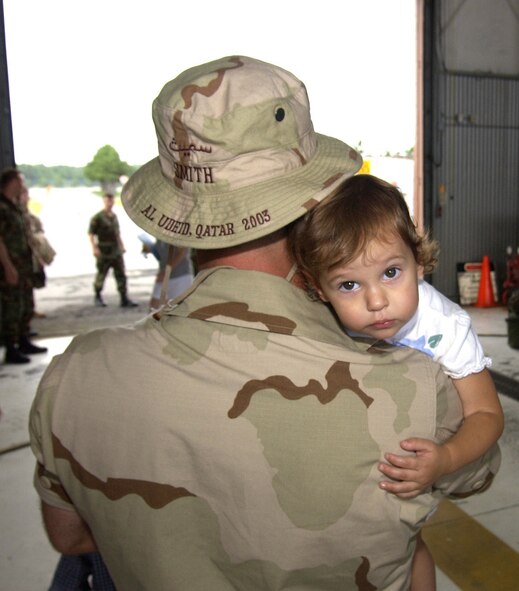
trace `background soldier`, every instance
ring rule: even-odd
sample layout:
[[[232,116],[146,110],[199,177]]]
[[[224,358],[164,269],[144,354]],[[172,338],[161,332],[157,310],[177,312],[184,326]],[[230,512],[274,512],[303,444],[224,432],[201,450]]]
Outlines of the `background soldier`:
[[[134,307],[138,305],[127,298],[127,281],[125,271],[123,255],[125,250],[120,234],[118,219],[113,211],[114,196],[108,193],[103,196],[104,208],[91,218],[89,228],[89,236],[97,263],[97,273],[94,281],[95,299],[95,306],[106,306],[101,294],[108,271],[112,268],[114,273],[118,291],[121,298],[120,307]]]
[[[34,309],[32,276],[33,272],[33,257],[28,238],[24,216],[19,203],[20,197],[25,188],[23,176],[17,169],[9,169],[4,171],[0,177],[0,278],[1,324],[2,337],[6,348],[5,363],[19,364],[31,361],[27,355],[46,352],[47,348],[34,345],[29,339],[30,323]]]

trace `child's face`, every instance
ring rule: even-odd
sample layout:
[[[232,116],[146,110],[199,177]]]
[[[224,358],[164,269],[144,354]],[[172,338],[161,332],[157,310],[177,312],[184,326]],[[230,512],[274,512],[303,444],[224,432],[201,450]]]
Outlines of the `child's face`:
[[[410,249],[399,236],[391,236],[385,241],[374,240],[370,242],[366,252],[347,264],[327,271],[320,276],[318,293],[323,301],[327,301],[332,305],[344,326],[350,331],[383,340],[393,337],[413,316],[418,304],[418,277],[420,270]]]

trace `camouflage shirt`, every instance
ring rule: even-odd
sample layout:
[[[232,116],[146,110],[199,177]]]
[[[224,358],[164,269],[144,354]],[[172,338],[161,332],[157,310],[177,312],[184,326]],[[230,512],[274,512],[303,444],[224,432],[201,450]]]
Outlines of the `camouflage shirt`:
[[[34,483],[43,501],[58,507],[75,508],[88,523],[118,589],[163,591],[356,590],[407,590],[415,536],[426,517],[447,492],[463,484],[464,491],[479,487],[489,474],[488,457],[443,484],[439,490],[405,501],[380,490],[377,466],[385,451],[399,451],[399,440],[410,435],[445,440],[458,426],[462,415],[458,396],[440,367],[420,352],[388,346],[379,350],[346,337],[328,308],[281,278],[257,272],[220,268],[198,276],[190,293],[164,310],[160,319],[150,316],[132,327],[98,330],[76,337],[64,354],[55,358],[44,375],[31,412],[31,443],[38,462]],[[494,450],[492,470],[497,470],[499,454]]]
[[[120,231],[118,220],[116,215],[112,213],[108,215],[105,210],[101,210],[91,218],[89,225],[88,233],[96,236],[98,245],[102,256],[109,257],[115,257],[122,254],[118,240]]]
[[[0,237],[3,241],[7,250],[12,263],[22,277],[29,277],[32,273],[32,253],[29,243],[25,224],[25,220],[21,209],[5,196],[0,194]],[[4,280],[4,269],[0,263],[0,282]]]

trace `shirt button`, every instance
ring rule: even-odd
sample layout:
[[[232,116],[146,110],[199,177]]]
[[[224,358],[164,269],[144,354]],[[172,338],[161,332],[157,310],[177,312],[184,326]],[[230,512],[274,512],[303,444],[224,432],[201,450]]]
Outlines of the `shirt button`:
[[[40,483],[43,488],[47,489],[51,489],[52,485],[50,479],[44,476],[40,478]]]

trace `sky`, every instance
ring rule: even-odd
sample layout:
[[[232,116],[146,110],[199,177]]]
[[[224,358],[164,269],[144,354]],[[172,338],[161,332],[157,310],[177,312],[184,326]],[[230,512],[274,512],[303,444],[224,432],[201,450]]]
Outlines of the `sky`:
[[[416,43],[415,0],[322,0],[313,3],[306,0],[199,0],[191,3],[168,0],[3,0],[15,157],[17,164],[86,166],[100,147],[110,144],[129,165],[143,164],[157,155],[157,144],[150,106],[164,84],[189,67],[228,55],[242,54],[275,64],[292,72],[306,84],[310,100],[312,118],[316,131],[361,147],[365,156],[408,151],[415,143],[416,107]]]

